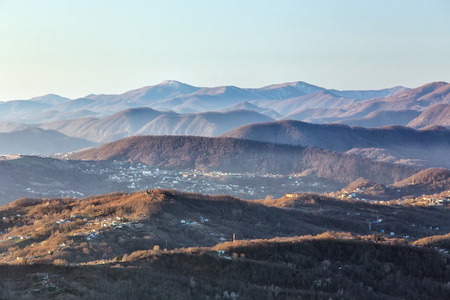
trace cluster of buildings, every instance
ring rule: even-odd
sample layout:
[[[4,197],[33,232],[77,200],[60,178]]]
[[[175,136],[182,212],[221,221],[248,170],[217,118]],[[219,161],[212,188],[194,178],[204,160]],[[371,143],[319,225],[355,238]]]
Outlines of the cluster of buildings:
[[[399,200],[400,202],[404,204],[408,204],[420,206],[440,206],[450,204],[450,199],[449,197],[445,197],[434,195],[423,195],[422,197],[406,199],[404,200]]]
[[[14,240],[18,239],[22,240],[26,240],[32,238],[29,236],[20,235],[16,236],[10,236],[6,239],[10,240]],[[4,239],[0,239],[0,242],[4,241],[2,240]]]
[[[100,228],[111,228],[113,229],[126,227],[138,229],[136,228],[143,228],[144,224],[134,221],[128,222],[124,222],[124,218],[118,216],[114,218],[108,218],[100,220],[101,219],[89,220],[83,217],[83,221],[86,221],[85,226],[82,230],[78,230],[73,233],[73,236],[81,236],[85,237],[89,241],[99,237],[100,233]]]
[[[337,194],[338,195],[334,194],[333,196],[340,199],[352,199],[366,201],[366,199],[365,198],[360,196],[360,192],[361,194],[364,190],[364,188],[361,189],[357,188],[356,190],[352,191],[350,191],[344,190]]]
[[[191,226],[196,226],[201,225],[201,223],[208,222],[209,222],[209,219],[207,218],[201,217],[199,218],[200,222],[199,224],[199,222],[192,221],[180,220],[180,224],[182,225]]]
[[[33,194],[41,197],[44,196],[48,196],[55,197],[56,195],[62,198],[76,198],[85,197],[84,193],[74,190],[61,190],[63,189],[55,190],[51,190],[51,189],[46,192],[38,191],[33,190],[33,189],[29,187],[25,189],[27,193]]]
[[[14,155],[0,155],[0,161],[5,160],[12,160],[21,158],[23,156],[16,154],[12,154]]]
[[[358,188],[352,191],[344,190],[336,194],[334,194],[331,196],[341,199],[352,199],[372,202],[385,205],[404,205],[404,204],[420,206],[439,206],[446,205],[450,204],[450,196],[436,195],[438,194],[430,195],[425,195],[425,194],[420,197],[398,196],[398,199],[392,200],[380,200],[368,199],[364,198],[365,192],[364,186],[362,189]],[[404,194],[402,190],[395,190],[392,186],[387,186],[387,188],[400,195]]]
[[[140,163],[133,164],[121,161],[114,161],[108,165],[104,162],[98,163],[88,163],[84,173],[91,174],[106,175],[109,181],[113,182],[125,192],[130,192],[138,190],[143,190],[149,187],[168,188],[188,192],[207,194],[226,194],[247,199],[256,199],[263,198],[268,194],[272,194],[276,196],[283,196],[285,189],[309,190],[320,189],[324,185],[319,182],[313,182],[303,179],[299,176],[288,176],[276,174],[234,173],[228,172],[212,171],[208,172],[194,169],[190,170],[165,170],[154,167],[150,167]]]

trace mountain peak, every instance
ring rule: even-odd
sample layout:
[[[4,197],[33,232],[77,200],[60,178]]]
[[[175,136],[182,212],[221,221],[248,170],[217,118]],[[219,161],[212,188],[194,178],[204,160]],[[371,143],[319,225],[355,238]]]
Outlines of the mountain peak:
[[[168,86],[177,87],[181,85],[185,85],[184,83],[174,80],[166,80],[162,81],[159,85],[158,83],[158,86]]]
[[[448,83],[444,81],[436,81],[434,82],[428,83],[421,86],[422,87],[432,87],[436,88],[440,87],[444,85],[447,85]]]
[[[269,90],[290,87],[294,88],[305,93],[310,93],[324,90],[325,89],[302,81],[294,81],[296,82],[291,82],[276,84],[266,86],[260,89],[265,89]]]
[[[240,96],[246,94],[251,94],[246,90],[239,88],[235,86],[217,86],[219,87],[203,88],[199,90],[194,94],[199,95],[203,95],[212,96],[219,95],[236,96]]]
[[[36,102],[54,105],[70,100],[69,98],[62,97],[58,95],[54,94],[49,94],[41,96],[31,98],[30,101],[34,101]]]
[[[446,85],[448,85],[448,83],[441,81],[435,81],[437,82],[428,83],[408,91],[409,93],[404,95],[415,94],[418,98],[430,93],[431,93],[440,88]]]

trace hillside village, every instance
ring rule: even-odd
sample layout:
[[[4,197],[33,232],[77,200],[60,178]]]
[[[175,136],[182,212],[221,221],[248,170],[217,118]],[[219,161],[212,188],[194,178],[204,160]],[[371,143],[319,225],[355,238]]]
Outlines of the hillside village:
[[[214,171],[209,172],[193,169],[178,170],[150,167],[141,163],[133,163],[115,160],[98,162],[90,161],[80,162],[82,173],[101,176],[105,178],[109,183],[113,183],[117,191],[131,192],[148,188],[169,188],[182,191],[206,194],[226,194],[246,199],[258,199],[263,198],[267,195],[273,195],[277,197],[283,196],[285,190],[313,192],[321,192],[334,188],[334,183],[329,180],[320,180],[307,176],[297,175],[287,176],[279,174],[233,173]],[[34,187],[26,187],[25,191],[31,196],[38,197],[66,197],[77,198],[86,196],[84,192],[68,189],[51,189],[41,190]]]
[[[113,186],[115,191],[120,191],[130,193],[151,188],[167,188],[182,191],[209,195],[224,194],[251,200],[264,198],[269,195],[278,198],[286,195],[291,196],[301,192],[327,193],[333,197],[344,200],[357,200],[368,201],[386,205],[400,205],[404,204],[426,206],[441,206],[450,203],[450,193],[421,194],[419,189],[414,190],[411,184],[399,187],[376,184],[365,186],[348,187],[341,190],[336,182],[322,178],[300,174],[285,175],[281,174],[237,173],[215,171],[205,171],[194,169],[166,169],[148,166],[144,164],[116,160],[112,161],[78,161],[76,167],[80,169],[80,173],[96,177],[103,180],[99,187],[104,189],[108,186]],[[82,191],[74,189],[67,189],[43,188],[38,185],[24,186],[24,196],[33,197],[42,197],[81,198],[89,195]],[[23,157],[18,155],[6,159],[13,160]],[[340,190],[336,192],[329,192],[330,190]],[[357,179],[357,184],[363,179]]]
[[[399,199],[388,200],[366,199],[364,193],[364,186],[362,189],[358,188],[352,191],[346,190],[345,189],[337,193],[332,193],[332,196],[337,197],[335,198],[346,200],[344,199],[351,200],[351,199],[358,200],[367,201],[381,204],[386,205],[406,205],[429,206],[442,206],[450,204],[450,192],[443,192],[439,194],[427,195],[423,194],[423,195],[419,197],[409,196],[399,196]],[[388,186],[387,189],[392,189],[394,194],[397,192],[400,193],[401,191],[394,188],[395,187]]]
[[[0,0],[0,116],[0,300],[441,300],[450,299],[450,1],[256,1],[29,1]]]
[[[279,199],[269,199],[253,201],[246,201],[228,196],[212,196],[168,190],[157,189],[148,193],[142,192],[130,194],[121,193],[77,199],[21,199],[1,208],[0,213],[0,262],[11,263],[16,259],[23,261],[53,260],[61,257],[75,259],[68,253],[88,247],[92,253],[109,244],[119,243],[122,248],[103,250],[98,258],[113,258],[109,252],[126,251],[127,247],[124,241],[139,238],[139,247],[153,246],[165,240],[165,249],[169,239],[169,246],[174,247],[177,239],[178,245],[186,243],[184,235],[188,233],[196,244],[200,240],[209,245],[230,240],[232,236],[231,228],[224,227],[226,219],[218,220],[219,201],[226,200],[228,218],[235,219],[248,225],[252,223],[251,218],[256,217],[256,210],[245,217],[242,209],[235,208],[244,205],[249,205],[249,209],[269,209],[268,207],[282,207],[285,220],[292,217],[298,222],[298,216],[316,216],[309,221],[321,226],[328,223],[327,218],[337,225],[342,223],[340,231],[348,226],[357,233],[381,235],[385,237],[399,238],[411,242],[421,237],[450,232],[448,223],[441,219],[430,219],[426,214],[445,215],[445,209],[438,207],[426,211],[421,207],[410,209],[415,212],[411,217],[403,212],[409,210],[407,205],[389,208],[374,202],[348,202],[315,194],[303,194],[289,193]],[[172,202],[196,209],[191,212],[181,209],[168,209]],[[237,230],[239,239],[249,234],[241,234],[241,225],[235,224],[233,231]],[[275,222],[280,222],[276,214],[282,213],[273,211],[270,218]],[[198,209],[199,205],[208,205],[212,210]],[[287,230],[297,232],[292,223]],[[160,214],[159,209],[168,205],[166,211]],[[78,260],[85,260],[79,256]]]
[[[268,193],[277,196],[282,196],[280,189],[291,189],[317,192],[321,190],[325,187],[323,181],[314,181],[313,179],[303,176],[287,176],[279,174],[234,173],[215,171],[208,172],[199,170],[165,170],[158,168],[152,168],[140,163],[134,164],[130,164],[119,161],[113,161],[113,169],[105,169],[95,170],[95,164],[90,172],[111,173],[109,180],[119,183],[127,183],[128,190],[142,190],[149,186],[149,182],[160,188],[169,188],[182,191],[199,193],[204,194],[225,194],[246,199],[257,199],[265,197]]]
[[[447,210],[443,207],[416,207],[393,205],[389,206],[367,201],[334,199],[322,195],[306,193],[289,193],[277,200],[272,197],[256,200],[243,200],[225,195],[212,196],[166,189],[154,189],[132,193],[116,193],[75,199],[71,198],[46,199],[26,198],[17,200],[0,208],[0,267],[5,266],[35,270],[46,267],[46,271],[33,271],[29,285],[21,286],[13,285],[15,290],[23,294],[42,298],[81,293],[86,283],[81,286],[72,285],[67,275],[80,269],[80,278],[85,278],[85,270],[93,267],[127,271],[132,266],[143,268],[148,263],[163,263],[162,268],[166,270],[164,262],[168,255],[179,253],[181,259],[174,261],[174,266],[183,265],[188,260],[196,261],[198,253],[205,253],[207,270],[211,264],[224,265],[220,269],[233,267],[237,263],[247,265],[255,260],[250,251],[228,248],[250,245],[256,242],[267,243],[266,239],[273,239],[278,243],[298,239],[313,239],[313,244],[329,241],[330,245],[322,250],[326,252],[340,244],[363,243],[362,253],[367,253],[366,247],[374,247],[375,251],[394,247],[393,253],[400,251],[431,251],[443,259],[447,256],[450,249],[446,243],[450,228],[445,218]],[[311,266],[317,266],[317,275],[306,285],[321,289],[324,281],[328,284],[338,281],[320,277],[325,269],[336,270],[336,279],[348,274],[349,266],[339,256],[335,259],[321,258],[310,260],[306,251],[299,267],[289,259],[284,263],[270,263],[272,256],[264,258],[264,263],[277,270],[282,266],[292,270],[299,268],[299,275],[311,271]],[[188,278],[187,284],[193,288],[202,276],[197,272],[194,279]],[[245,289],[225,288],[242,295]],[[265,254],[265,246],[257,250],[251,247],[252,251]],[[162,171],[148,168],[148,176]],[[112,285],[122,286],[116,279],[109,279]],[[138,167],[132,165],[132,174],[138,174]],[[128,174],[129,166],[123,165],[124,174]],[[280,256],[277,250],[272,258]],[[184,174],[175,174],[181,179]],[[138,259],[145,260],[136,265]],[[252,274],[264,274],[259,271]]]
[[[23,263],[32,264],[53,261],[60,258],[69,259],[69,253],[89,249],[96,258],[101,260],[115,258],[104,248],[116,243],[121,246],[113,251],[123,251],[128,248],[139,247],[150,244],[151,248],[165,238],[165,248],[167,248],[167,230],[178,232],[192,232],[214,242],[213,244],[230,240],[232,235],[226,235],[213,227],[207,226],[211,220],[206,214],[185,214],[183,218],[169,218],[164,221],[164,226],[154,218],[150,218],[151,206],[158,206],[161,202],[161,194],[147,195],[142,192],[132,194],[119,193],[97,197],[87,198],[81,201],[77,199],[22,199],[15,202],[12,207],[3,207],[0,211],[0,264]],[[116,210],[107,202],[103,204],[103,198],[108,199],[116,199],[130,201],[137,201],[137,207],[124,208],[119,205],[120,209],[117,213],[107,213]],[[78,260],[86,261],[90,256],[83,257],[78,256]],[[54,211],[52,215],[42,215],[42,212]],[[146,210],[139,209],[143,204],[147,206]],[[173,242],[169,241],[169,246],[173,248]],[[80,210],[80,206],[89,208]],[[10,212],[21,212],[15,214]]]

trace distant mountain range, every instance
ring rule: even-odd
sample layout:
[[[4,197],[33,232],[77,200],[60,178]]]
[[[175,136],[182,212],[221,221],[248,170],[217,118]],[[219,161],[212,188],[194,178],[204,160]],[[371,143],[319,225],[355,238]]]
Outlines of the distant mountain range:
[[[8,121],[41,123],[51,121],[62,120],[86,116],[103,117],[131,108],[146,107],[161,111],[169,110],[181,114],[211,111],[244,109],[253,110],[277,119],[294,119],[318,123],[357,119],[361,119],[376,111],[423,111],[436,104],[450,104],[450,84],[443,82],[435,82],[413,89],[398,87],[379,90],[343,91],[332,89],[327,89],[299,81],[295,82],[272,85],[260,88],[241,88],[233,86],[209,87],[196,87],[176,81],[169,80],[153,86],[149,86],[115,95],[89,95],[85,97],[72,100],[55,95],[49,95],[33,98],[29,100],[21,100],[6,102],[0,102],[0,121]],[[309,110],[308,117],[300,113],[305,110]],[[320,110],[320,116],[315,115],[314,110]],[[401,125],[406,125],[403,117]],[[410,118],[418,117],[411,113]],[[363,122],[359,125],[365,126]]]
[[[355,91],[342,91],[315,86],[301,81],[271,85],[260,88],[241,88],[233,86],[209,87],[197,87],[175,81],[168,80],[156,85],[141,88],[116,95],[91,95],[73,100],[52,94],[25,100],[0,102],[0,132],[10,132],[12,137],[16,131],[28,127],[35,127],[47,130],[54,130],[71,137],[86,139],[97,143],[112,141],[132,135],[180,135],[217,136],[245,124],[263,123],[279,120],[296,120],[312,123],[334,123],[365,127],[379,127],[391,125],[398,125],[429,129],[429,126],[437,125],[450,128],[450,84],[443,82],[433,82],[414,89],[399,87],[377,90]],[[369,157],[374,155],[374,151],[353,150],[353,153]],[[396,154],[389,161],[406,158]],[[369,147],[360,147],[357,142],[355,146],[345,151]],[[29,149],[17,148],[20,153],[29,153]],[[391,157],[391,153],[383,153],[384,157]],[[429,160],[429,158],[416,157],[420,160]],[[376,145],[369,148],[382,149]]]
[[[70,152],[98,145],[97,143],[89,141],[79,138],[69,137],[59,132],[52,130],[45,130],[38,128],[29,127],[7,133],[0,133],[0,154],[41,154],[64,153]]]
[[[230,137],[269,142],[307,146],[352,154],[382,161],[430,167],[450,167],[450,159],[446,153],[450,153],[450,131],[438,126],[428,128],[421,130],[415,130],[411,128],[399,126],[390,126],[378,128],[351,127],[338,124],[316,124],[306,123],[299,121],[288,120],[265,123],[244,125],[222,135],[224,137]]]
[[[345,124],[351,126],[367,127],[372,128],[387,126],[395,124],[395,125],[399,125],[406,126],[416,118],[421,115],[421,111],[409,110],[382,110],[380,111],[374,111],[365,116],[361,118],[356,118],[344,119],[334,122],[338,124]],[[288,119],[287,117],[284,119]]]
[[[318,177],[332,179],[340,182],[349,183],[361,177],[381,183],[392,183],[403,179],[417,172],[419,169],[398,165],[394,165],[334,152],[325,151],[321,149],[246,140],[225,137],[215,138],[188,136],[136,136],[105,144],[97,148],[79,152],[70,156],[71,159],[84,160],[119,160],[137,162],[156,167],[178,169],[196,169],[208,171],[239,172],[283,174],[311,174]]]
[[[316,123],[330,123],[335,122],[366,127],[377,127],[389,125],[406,125],[420,128],[421,124],[419,124],[414,119],[419,117],[420,113],[432,108],[433,106],[441,104],[450,104],[450,84],[443,82],[435,82],[410,90],[402,90],[384,97],[381,97],[334,106],[329,105],[320,107],[315,107],[311,105],[296,108],[280,119],[290,119],[299,120]],[[430,117],[427,121],[426,125],[437,125],[448,126],[448,118],[441,119],[437,119]],[[343,100],[334,98],[333,104]]]
[[[111,192],[123,188],[115,182],[109,181],[107,175],[101,174],[93,174],[89,171],[91,166],[84,162],[46,158],[35,156],[24,156],[17,159],[0,160],[0,204],[5,204],[16,199],[23,197],[61,197],[71,191],[80,191],[88,195]]]
[[[100,119],[90,117],[52,122],[41,125],[40,128],[47,129],[56,130],[70,136],[77,137],[100,142],[111,141],[132,135],[185,135],[214,136],[219,135],[244,124],[273,121],[273,119],[267,116],[251,110],[238,110],[222,112],[210,112],[187,114],[178,114],[174,112],[163,112],[144,107],[124,110],[108,117]]]
[[[413,127],[417,128],[421,128],[437,124],[443,126],[450,128],[450,104],[437,104],[430,107],[425,110],[417,117],[410,121],[407,125]]]

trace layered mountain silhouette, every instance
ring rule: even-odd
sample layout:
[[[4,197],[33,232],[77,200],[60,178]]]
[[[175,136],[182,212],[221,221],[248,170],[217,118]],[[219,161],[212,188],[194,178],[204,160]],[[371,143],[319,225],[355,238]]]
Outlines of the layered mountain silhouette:
[[[445,167],[450,167],[450,158],[445,154],[450,152],[450,131],[440,127],[427,128],[423,130],[415,130],[407,127],[397,126],[390,126],[378,128],[351,127],[338,124],[314,124],[290,120],[265,123],[244,125],[222,135],[224,137],[232,137],[260,141],[316,147],[333,151],[346,152],[382,161],[394,162],[424,166]]]
[[[252,110],[277,119],[294,119],[317,123],[336,122],[350,123],[357,119],[358,125],[366,127],[374,125],[406,125],[407,117],[412,117],[413,113],[408,116],[403,112],[400,119],[384,117],[381,122],[373,122],[373,113],[379,111],[389,111],[392,116],[392,111],[416,111],[421,112],[434,105],[441,104],[450,104],[450,84],[443,82],[433,82],[414,89],[399,87],[377,90],[358,90],[342,91],[315,86],[301,81],[271,85],[260,88],[241,88],[234,86],[204,87],[197,87],[169,79],[159,84],[129,91],[122,94],[106,95],[88,95],[82,98],[72,100],[55,95],[48,95],[27,100],[21,100],[6,102],[0,102],[0,121],[17,121],[31,123],[39,123],[48,122],[49,111],[54,116],[52,121],[88,116],[101,117],[110,115],[130,108],[147,107],[161,111],[166,111],[170,110],[180,114],[186,114],[202,112],[243,109]]]
[[[443,103],[450,103],[450,84],[443,82],[434,82],[414,89],[409,90],[404,92],[388,96],[384,98],[374,99],[354,104],[346,108],[348,112],[342,116],[347,115],[355,117],[361,117],[375,110],[402,110],[411,109],[421,111],[433,105]]]
[[[381,127],[391,125],[393,124],[406,126],[421,114],[421,111],[409,110],[383,110],[379,111],[374,111],[362,118],[349,119],[345,119],[334,122],[337,123],[344,124],[352,126],[369,127]]]
[[[317,105],[312,102],[311,107],[330,106],[334,107],[376,97],[383,97],[404,91],[406,88],[400,87],[375,91],[344,91],[330,90],[303,82],[296,82],[277,84],[259,88],[241,88],[233,86],[209,87],[196,87],[173,80],[167,80],[157,85],[149,86],[119,94],[111,95],[88,95],[82,98],[72,100],[55,95],[47,95],[26,100],[20,100],[0,103],[6,109],[2,109],[3,114],[0,119],[5,121],[20,120],[26,119],[25,111],[31,114],[38,110],[42,111],[49,110],[57,112],[75,112],[79,110],[108,115],[130,108],[143,107],[150,107],[157,110],[172,110],[178,113],[185,113],[202,112],[223,109],[238,103],[251,101],[266,103],[268,107],[274,105],[277,101],[281,111],[286,104],[281,103],[289,99],[296,99],[288,102],[296,102],[300,105],[296,108],[305,107],[306,103],[302,103],[302,96],[313,95],[303,100],[311,102],[317,101]],[[342,100],[338,103],[331,103],[334,97]],[[265,111],[272,108],[264,107]]]
[[[51,94],[26,100],[0,102],[0,132],[10,132],[27,127],[36,127],[48,130],[55,130],[68,136],[86,139],[96,142],[107,142],[133,135],[184,135],[217,136],[245,124],[269,122],[276,120],[297,120],[310,123],[337,123],[365,127],[380,127],[392,125],[401,125],[429,131],[431,125],[450,127],[449,107],[450,103],[450,84],[443,82],[433,82],[414,89],[399,87],[378,90],[352,91],[342,91],[315,86],[301,81],[271,85],[260,88],[241,88],[233,86],[207,87],[197,87],[176,81],[168,80],[156,85],[149,86],[115,95],[90,95],[73,100]],[[396,153],[396,149],[379,147],[378,142],[368,148],[357,144],[347,143],[347,150],[362,156],[380,158],[386,161],[419,164],[421,160],[425,161],[422,166],[447,166],[433,162],[430,158],[439,154],[434,152],[424,157],[418,155],[412,156]],[[21,152],[29,152],[25,149],[17,149]],[[322,147],[313,142],[311,146]]]
[[[415,173],[417,169],[399,165],[394,165],[334,152],[325,151],[321,149],[246,140],[225,137],[215,138],[188,136],[136,136],[105,144],[96,148],[79,152],[70,156],[71,159],[84,160],[123,160],[143,163],[149,165],[163,168],[186,169],[196,169],[208,171],[215,171],[249,173],[302,174],[314,175],[318,177],[332,179],[340,182],[349,183],[361,177],[381,183],[392,183],[403,179]]]
[[[90,118],[73,119],[42,124],[40,128],[56,130],[70,136],[84,138],[93,141],[110,141],[136,134],[141,135],[185,135],[216,136],[237,127],[245,124],[272,121],[274,120],[267,116],[251,110],[239,110],[223,112],[209,112],[189,114],[179,114],[172,112],[163,112],[144,107],[124,110],[108,117],[102,119]]]
[[[294,119],[317,123],[339,122],[352,124],[352,121],[356,120],[360,126],[369,127],[373,125],[406,125],[405,122],[409,120],[407,119],[404,111],[417,111],[421,112],[434,105],[450,103],[450,84],[443,82],[435,82],[410,90],[399,90],[400,92],[389,95],[385,97],[381,97],[359,101],[335,107],[301,107],[284,116],[282,119]],[[373,124],[374,113],[382,111],[387,111],[390,113],[383,113],[392,115],[399,111],[400,120],[396,121],[395,116],[387,122]],[[442,125],[436,121],[432,124]]]
[[[70,152],[97,145],[97,143],[78,138],[69,137],[59,132],[52,130],[45,130],[37,128],[29,127],[7,133],[0,133],[0,154],[40,154],[63,153]]]
[[[0,120],[8,121],[9,120],[13,121],[20,120],[25,120],[30,117],[39,113],[46,109],[50,108],[51,105],[30,100],[14,100],[16,101],[0,102]]]
[[[139,135],[186,135],[209,136],[209,137],[216,136],[239,126],[238,124],[247,124],[257,122],[260,120],[273,120],[272,118],[250,110],[234,110],[236,111],[220,112],[208,112],[182,115],[178,115],[173,113],[164,114],[155,119],[144,126],[136,133]]]
[[[271,109],[263,108],[249,102],[240,102],[220,110],[218,111],[224,112],[236,110],[243,110],[241,109],[247,110],[251,110],[268,116],[274,119],[277,119],[283,116],[279,113]]]
[[[407,125],[413,127],[417,128],[421,128],[433,125],[437,125],[444,126],[450,128],[450,104],[437,104],[430,107],[425,110],[418,116],[409,122]]]

